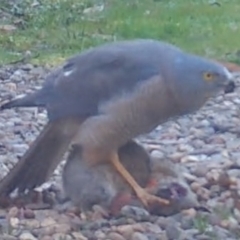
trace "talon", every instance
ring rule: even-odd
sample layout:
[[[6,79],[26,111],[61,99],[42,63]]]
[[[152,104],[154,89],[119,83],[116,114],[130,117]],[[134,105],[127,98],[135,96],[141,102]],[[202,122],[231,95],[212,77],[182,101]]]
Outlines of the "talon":
[[[147,190],[140,187],[138,183],[135,180],[120,162],[117,154],[115,153],[113,153],[110,159],[112,163],[115,168],[127,182],[132,188],[136,195],[144,205],[146,207],[148,207],[155,203],[162,205],[168,205],[169,203],[169,201],[160,197],[155,196],[147,192]]]
[[[148,193],[148,192],[143,189],[140,190],[136,192],[138,198],[141,200],[145,207],[148,207],[155,203],[157,203],[161,205],[168,205],[170,203],[169,200],[158,197]]]

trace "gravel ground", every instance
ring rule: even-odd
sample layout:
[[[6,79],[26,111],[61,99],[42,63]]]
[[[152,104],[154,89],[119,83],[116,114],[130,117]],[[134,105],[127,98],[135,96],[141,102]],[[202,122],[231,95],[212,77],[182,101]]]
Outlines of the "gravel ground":
[[[174,162],[185,166],[188,171],[185,175],[193,191],[197,194],[199,201],[208,208],[211,212],[199,212],[193,209],[183,211],[173,216],[165,217],[151,215],[143,209],[137,208],[134,215],[123,214],[117,218],[106,219],[100,214],[96,212],[89,217],[83,215],[77,216],[70,214],[64,214],[52,209],[40,210],[19,209],[14,207],[9,210],[0,209],[0,239],[15,240],[13,239],[30,240],[38,239],[43,240],[76,239],[80,240],[89,239],[129,240],[186,239],[192,240],[225,239],[240,239],[240,202],[239,197],[240,177],[240,107],[240,88],[238,87],[235,92],[225,96],[221,95],[211,101],[200,111],[195,114],[183,117],[173,122],[166,123],[147,136],[139,138],[152,154],[156,154],[170,159]],[[17,160],[23,154],[47,121],[46,112],[42,109],[32,109],[22,108],[13,110],[7,110],[0,113],[0,178],[4,176]],[[0,68],[0,102],[33,89],[40,85],[49,70],[42,67],[25,64],[26,65],[5,66]],[[59,182],[61,166],[55,172],[51,182]],[[240,83],[240,77],[236,76],[238,86]]]

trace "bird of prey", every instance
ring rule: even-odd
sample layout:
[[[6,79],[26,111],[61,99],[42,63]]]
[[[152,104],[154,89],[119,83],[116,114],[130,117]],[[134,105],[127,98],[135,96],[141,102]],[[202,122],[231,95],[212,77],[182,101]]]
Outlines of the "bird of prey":
[[[48,76],[41,89],[22,98],[12,100],[2,105],[1,110],[16,107],[36,107],[40,106],[46,108],[49,120],[43,130],[25,154],[3,179],[0,183],[0,194],[9,194],[12,190],[17,189],[21,192],[35,187],[43,183],[50,175],[56,167],[70,144],[82,146],[82,157],[88,160],[88,164],[93,167],[97,164],[109,161],[133,189],[139,199],[147,206],[154,202],[169,204],[166,200],[148,193],[136,181],[120,162],[117,152],[119,148],[135,137],[149,132],[162,123],[182,115],[192,113],[202,107],[209,98],[214,96],[232,82],[232,75],[224,66],[203,57],[188,53],[169,43],[151,39],[135,39],[108,43],[86,50],[81,53],[70,58],[58,69]]]
[[[82,150],[80,146],[73,146],[68,157],[64,167],[62,177],[64,190],[66,199],[71,201],[72,204],[82,211],[88,211],[96,204],[101,206],[107,210],[111,215],[117,215],[124,205],[133,205],[142,206],[140,202],[132,195],[132,190],[126,182],[120,176],[109,162],[97,165],[93,168],[88,166],[87,160],[82,158]],[[178,166],[167,159],[160,159],[157,157],[151,157],[144,148],[144,147],[134,141],[129,141],[117,151],[121,163],[141,187],[145,187],[147,191],[155,195],[164,197],[170,201],[169,205],[155,206],[153,204],[149,210],[155,214],[167,216],[179,212],[180,210],[199,206],[196,196],[191,190],[185,180]]]

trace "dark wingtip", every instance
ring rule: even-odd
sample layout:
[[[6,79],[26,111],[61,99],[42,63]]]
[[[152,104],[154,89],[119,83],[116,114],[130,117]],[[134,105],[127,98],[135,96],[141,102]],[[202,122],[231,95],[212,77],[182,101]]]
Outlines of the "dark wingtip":
[[[28,102],[25,101],[25,97],[22,98],[16,99],[14,99],[9,101],[5,103],[0,106],[0,110],[11,109],[9,108],[19,107],[23,107],[29,104],[25,104]]]
[[[1,105],[0,107],[0,111],[7,109],[9,109],[13,107],[12,105],[14,104],[12,102],[14,101],[10,101],[6,103]]]
[[[0,106],[0,111],[3,110],[18,107],[38,107],[45,106],[42,102],[43,99],[39,98],[39,96],[38,92],[36,93],[30,94],[22,97],[13,99],[14,100],[9,100],[8,102],[4,103]]]

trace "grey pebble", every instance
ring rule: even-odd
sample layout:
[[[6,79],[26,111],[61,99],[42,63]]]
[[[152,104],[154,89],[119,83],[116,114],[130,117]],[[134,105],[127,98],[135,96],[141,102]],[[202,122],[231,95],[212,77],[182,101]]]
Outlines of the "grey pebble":
[[[125,238],[121,235],[117,233],[113,232],[111,232],[107,235],[107,239],[108,238],[111,240],[125,240]]]
[[[166,234],[169,240],[172,240],[181,239],[184,231],[178,226],[176,225],[178,224],[169,224],[166,228]]]
[[[168,224],[168,222],[165,217],[160,217],[156,220],[156,224],[162,229],[165,230],[167,228]]]
[[[142,208],[137,207],[133,206],[127,206],[129,205],[125,206],[121,209],[121,215],[129,218],[132,218],[137,221],[141,221],[148,220],[150,215],[148,211]]]
[[[94,234],[97,239],[101,239],[104,240],[106,239],[106,235],[103,231],[99,230],[97,230]]]
[[[209,235],[211,236],[205,234],[201,234],[201,235],[196,236],[196,240],[212,240],[214,236]]]
[[[231,236],[232,234],[232,233],[225,229],[221,227],[217,226],[213,226],[213,230],[212,231],[218,240],[219,239],[226,239],[228,237],[233,237]]]
[[[181,228],[185,230],[193,228],[194,222],[192,217],[190,216],[186,216],[182,217],[180,222],[181,226]]]
[[[144,234],[139,232],[135,232],[135,234],[134,232],[131,238],[131,240],[149,240],[149,238]]]

